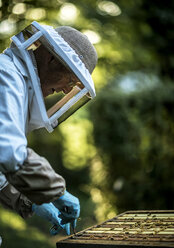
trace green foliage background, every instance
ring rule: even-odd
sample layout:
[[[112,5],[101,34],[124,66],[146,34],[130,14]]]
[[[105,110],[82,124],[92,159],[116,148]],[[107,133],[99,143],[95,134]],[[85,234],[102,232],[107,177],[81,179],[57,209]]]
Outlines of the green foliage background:
[[[65,177],[69,191],[79,197],[81,204],[81,218],[78,223],[77,231],[110,218],[123,211],[135,209],[174,209],[174,184],[173,180],[174,169],[173,165],[174,159],[174,88],[173,84],[174,74],[174,2],[170,1],[150,0],[111,1],[81,0],[52,0],[48,1],[42,0],[0,0],[0,14],[1,18],[0,27],[0,50],[3,51],[10,43],[9,38],[30,24],[33,20],[56,27],[60,25],[70,25],[84,32],[90,31],[98,53],[99,59],[98,65],[93,74],[93,78],[96,84],[97,98],[77,112],[50,135],[44,130],[35,131],[28,136],[29,146],[41,155],[45,156],[57,172]],[[25,221],[15,214],[0,207],[0,233],[3,238],[3,247],[31,247],[32,243],[36,247],[54,247],[57,240],[63,237],[64,233],[54,238],[49,237],[49,224],[43,221],[35,216]]]

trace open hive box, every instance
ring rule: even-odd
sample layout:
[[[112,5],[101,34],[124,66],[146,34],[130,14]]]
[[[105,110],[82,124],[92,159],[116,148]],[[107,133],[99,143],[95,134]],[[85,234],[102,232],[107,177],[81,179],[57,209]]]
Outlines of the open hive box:
[[[104,247],[126,248],[130,248],[149,247],[147,248],[157,247],[161,248],[174,247],[174,211],[128,211],[111,219],[100,224],[84,230],[75,234],[71,236],[66,239],[62,240],[57,243],[57,248],[88,248],[86,247],[95,248]]]

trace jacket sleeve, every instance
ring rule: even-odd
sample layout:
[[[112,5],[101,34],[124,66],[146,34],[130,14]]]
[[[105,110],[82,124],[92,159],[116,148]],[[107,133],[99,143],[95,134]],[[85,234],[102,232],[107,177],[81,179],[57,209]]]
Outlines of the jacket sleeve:
[[[7,184],[0,192],[0,203],[6,208],[16,211],[21,217],[26,218],[30,217],[33,215],[32,208],[32,203],[28,198],[23,195],[12,186],[13,185]]]
[[[23,194],[34,203],[41,204],[46,202],[50,202],[56,199],[64,193],[65,186],[65,182],[63,178],[57,174],[55,172],[50,165],[47,160],[34,153],[31,149],[27,149],[27,141],[25,133],[26,111],[24,108],[28,100],[28,96],[26,88],[26,83],[24,77],[15,68],[12,63],[4,59],[4,64],[2,58],[0,60],[0,170],[6,177],[8,182],[16,188],[19,192]]]
[[[65,180],[59,175],[55,172],[47,160],[43,157],[41,157],[37,154],[31,149],[27,147],[27,157],[20,169],[14,173],[6,173],[6,177],[9,183],[11,184],[18,190],[34,203],[39,204],[50,202],[55,200],[63,194],[65,189]]]
[[[5,174],[6,172],[18,170],[20,165],[22,165],[27,155],[27,142],[25,134],[25,123],[24,110],[26,91],[25,83],[24,79],[20,73],[16,71],[12,66],[10,67],[11,64],[8,64],[9,68],[2,69],[2,62],[0,59],[0,171]]]

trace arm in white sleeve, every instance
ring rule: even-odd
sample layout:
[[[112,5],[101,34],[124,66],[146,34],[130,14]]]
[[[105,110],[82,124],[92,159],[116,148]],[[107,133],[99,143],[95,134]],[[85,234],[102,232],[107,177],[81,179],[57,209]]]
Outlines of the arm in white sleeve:
[[[11,67],[7,70],[2,70],[0,66],[0,170],[2,173],[13,172],[19,169],[23,163],[27,156],[27,152],[26,145],[27,147],[27,142],[25,134],[25,120],[24,113],[25,93],[26,95],[25,88],[25,83],[24,79],[21,74],[16,71],[13,71]]]
[[[45,158],[41,157],[35,153],[31,149],[27,148],[27,142],[25,134],[25,129],[26,115],[24,107],[28,98],[26,87],[26,83],[23,76],[19,72],[14,70],[13,65],[8,64],[8,68],[4,69],[0,60],[0,170],[6,177],[9,183],[14,186],[17,190],[28,198],[32,202],[40,204],[53,201],[62,195],[65,189],[65,180],[53,170],[51,166]]]

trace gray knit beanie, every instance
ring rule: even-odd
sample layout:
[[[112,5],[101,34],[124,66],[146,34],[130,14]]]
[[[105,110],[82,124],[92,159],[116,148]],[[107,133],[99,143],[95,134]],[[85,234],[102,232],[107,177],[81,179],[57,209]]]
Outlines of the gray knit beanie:
[[[94,47],[89,40],[86,35],[83,34],[77,30],[71,27],[67,26],[62,26],[55,29],[61,36],[71,47],[73,49],[74,49],[77,54],[91,74],[95,67],[96,66],[98,57],[97,58],[97,53]]]

